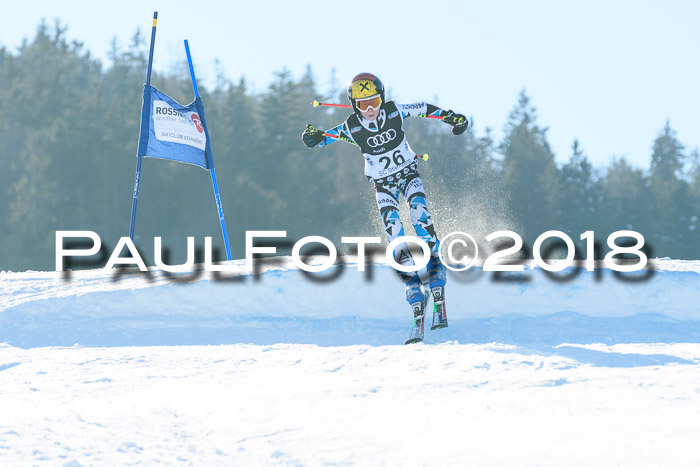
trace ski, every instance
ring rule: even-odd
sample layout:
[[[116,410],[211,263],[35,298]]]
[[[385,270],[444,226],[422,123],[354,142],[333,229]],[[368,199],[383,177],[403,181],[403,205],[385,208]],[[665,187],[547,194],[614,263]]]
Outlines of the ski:
[[[424,312],[425,304],[424,302],[418,302],[413,304],[414,318],[414,322],[409,339],[405,343],[406,345],[421,342],[424,336],[424,326],[425,316]]]
[[[433,297],[433,317],[431,330],[434,330],[448,327],[448,324],[446,314],[446,307],[444,299],[444,287],[436,287],[431,290]]]

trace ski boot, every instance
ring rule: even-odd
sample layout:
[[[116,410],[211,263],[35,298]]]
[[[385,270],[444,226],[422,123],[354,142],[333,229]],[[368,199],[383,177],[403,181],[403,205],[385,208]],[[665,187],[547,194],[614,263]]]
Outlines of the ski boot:
[[[430,288],[445,287],[446,281],[446,270],[445,266],[441,262],[439,257],[436,256],[431,258],[427,266],[427,270],[429,277]]]
[[[424,322],[425,296],[422,284],[418,274],[414,274],[406,283],[406,298],[412,308],[414,315],[414,322],[409,339],[404,344],[408,344],[420,342],[423,340],[424,332]]]
[[[438,257],[432,257],[428,265],[427,269],[430,279],[430,285],[433,298],[433,317],[431,330],[434,330],[448,327],[445,302],[444,289],[446,282],[446,269]]]

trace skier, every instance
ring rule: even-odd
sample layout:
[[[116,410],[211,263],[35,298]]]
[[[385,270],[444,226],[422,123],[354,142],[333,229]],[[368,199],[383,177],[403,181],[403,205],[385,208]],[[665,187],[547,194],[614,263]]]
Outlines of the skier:
[[[389,242],[405,234],[399,213],[399,194],[409,203],[411,220],[417,235],[429,245],[431,255],[427,268],[434,305],[432,330],[447,327],[444,290],[446,279],[446,269],[438,257],[439,243],[428,207],[422,181],[417,170],[417,156],[407,142],[403,127],[404,119],[411,116],[437,116],[452,127],[452,134],[461,135],[467,128],[469,123],[465,116],[424,103],[400,104],[385,100],[385,88],[379,78],[369,73],[361,73],[354,77],[348,86],[347,95],[354,111],[344,122],[331,129],[323,131],[307,125],[302,135],[302,141],[309,148],[330,144],[340,139],[359,146],[365,160],[365,174],[376,189],[376,200]],[[423,340],[425,303],[427,298],[418,273],[405,273],[397,271],[406,285],[406,299],[414,312],[414,324],[407,344]],[[410,266],[414,264],[412,256],[404,244],[395,250],[394,257],[399,265]]]

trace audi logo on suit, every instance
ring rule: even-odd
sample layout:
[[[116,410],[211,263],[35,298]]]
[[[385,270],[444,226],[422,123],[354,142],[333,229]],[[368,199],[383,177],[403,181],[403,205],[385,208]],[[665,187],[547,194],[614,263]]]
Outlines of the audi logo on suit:
[[[385,144],[391,141],[396,138],[397,134],[394,129],[390,129],[378,135],[371,137],[367,139],[367,144],[372,148]]]

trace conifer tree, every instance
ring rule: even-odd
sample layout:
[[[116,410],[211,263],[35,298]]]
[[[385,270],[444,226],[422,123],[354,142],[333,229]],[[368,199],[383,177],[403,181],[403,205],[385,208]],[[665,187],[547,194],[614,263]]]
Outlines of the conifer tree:
[[[503,180],[505,192],[516,224],[521,226],[521,234],[526,241],[533,242],[538,235],[555,227],[555,213],[558,195],[558,183],[554,156],[546,137],[547,128],[540,128],[537,122],[536,110],[530,103],[530,99],[523,90],[519,96],[518,102],[509,115],[505,128],[505,138],[500,147],[503,157]]]

